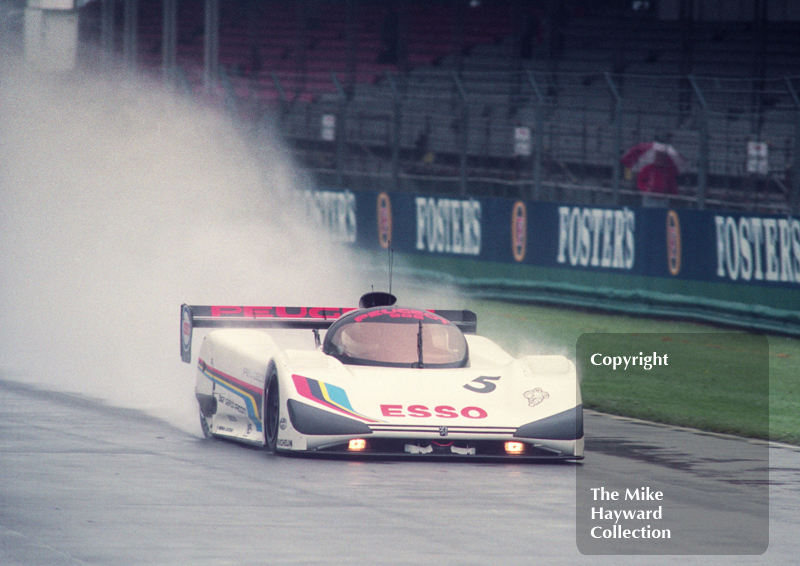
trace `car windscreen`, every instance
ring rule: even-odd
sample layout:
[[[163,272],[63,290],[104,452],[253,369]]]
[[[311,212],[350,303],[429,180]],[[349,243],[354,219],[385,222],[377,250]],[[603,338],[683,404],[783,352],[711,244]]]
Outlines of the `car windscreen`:
[[[369,365],[391,367],[417,367],[432,368],[463,367],[467,364],[468,350],[466,340],[460,330],[446,319],[427,311],[394,307],[381,307],[362,311],[357,311],[341,319],[329,330],[325,340],[324,351],[346,364]]]

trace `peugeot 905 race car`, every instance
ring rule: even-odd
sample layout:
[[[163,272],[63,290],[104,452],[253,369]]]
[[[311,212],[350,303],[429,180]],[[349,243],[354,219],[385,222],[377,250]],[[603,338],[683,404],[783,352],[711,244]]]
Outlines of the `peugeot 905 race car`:
[[[477,316],[470,311],[426,310],[396,306],[393,294],[373,292],[362,297],[359,308],[262,307],[181,305],[181,353],[183,361],[191,364],[193,327],[220,328],[205,335],[197,361],[196,397],[199,403],[201,427],[207,438],[219,436],[266,447],[276,453],[340,454],[515,458],[582,460],[584,439],[581,397],[574,364],[562,355],[541,355],[514,358],[490,340],[476,334]],[[264,328],[310,329],[307,349],[284,349]]]

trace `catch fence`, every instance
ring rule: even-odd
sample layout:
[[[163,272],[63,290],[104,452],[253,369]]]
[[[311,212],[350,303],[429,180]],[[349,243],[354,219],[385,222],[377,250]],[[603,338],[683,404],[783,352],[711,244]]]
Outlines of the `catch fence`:
[[[599,204],[640,203],[632,176],[619,161],[625,150],[639,142],[659,141],[671,144],[684,158],[677,195],[671,198],[671,206],[749,210],[782,214],[798,210],[800,179],[800,101],[797,77],[750,79],[693,76],[617,75],[607,73],[486,70],[465,69],[459,72],[424,69],[401,73],[338,72],[272,73],[223,77],[220,90],[232,108],[255,123],[274,128],[289,144],[302,164],[328,186],[483,196],[516,196],[546,201],[566,200]]]

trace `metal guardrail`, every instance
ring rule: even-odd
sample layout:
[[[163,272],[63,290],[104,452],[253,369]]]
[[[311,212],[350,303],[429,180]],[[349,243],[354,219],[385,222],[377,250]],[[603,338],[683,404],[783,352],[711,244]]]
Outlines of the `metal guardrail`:
[[[615,75],[607,73],[462,72],[424,70],[402,74],[390,73],[375,74],[371,83],[345,83],[337,73],[275,73],[226,77],[222,82],[228,101],[236,99],[236,108],[250,120],[270,119],[279,123],[281,133],[307,169],[320,175],[327,184],[346,187],[355,180],[372,188],[402,190],[411,183],[417,190],[425,186],[463,195],[482,194],[496,186],[499,194],[514,192],[527,198],[550,200],[569,190],[592,202],[612,204],[639,196],[632,182],[624,173],[619,160],[625,149],[641,141],[661,140],[672,144],[687,160],[674,201],[689,207],[703,208],[708,206],[779,213],[797,212],[800,205],[800,102],[795,85],[800,77],[765,79],[732,79],[692,76]],[[753,155],[754,146],[764,154]]]

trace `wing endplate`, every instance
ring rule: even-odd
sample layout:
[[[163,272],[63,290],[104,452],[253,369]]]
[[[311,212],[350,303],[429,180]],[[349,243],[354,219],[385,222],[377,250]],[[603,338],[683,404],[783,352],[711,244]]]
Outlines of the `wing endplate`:
[[[463,332],[469,334],[477,334],[477,316],[473,311],[467,310],[450,310],[432,309],[431,312],[446,319],[458,327]]]

